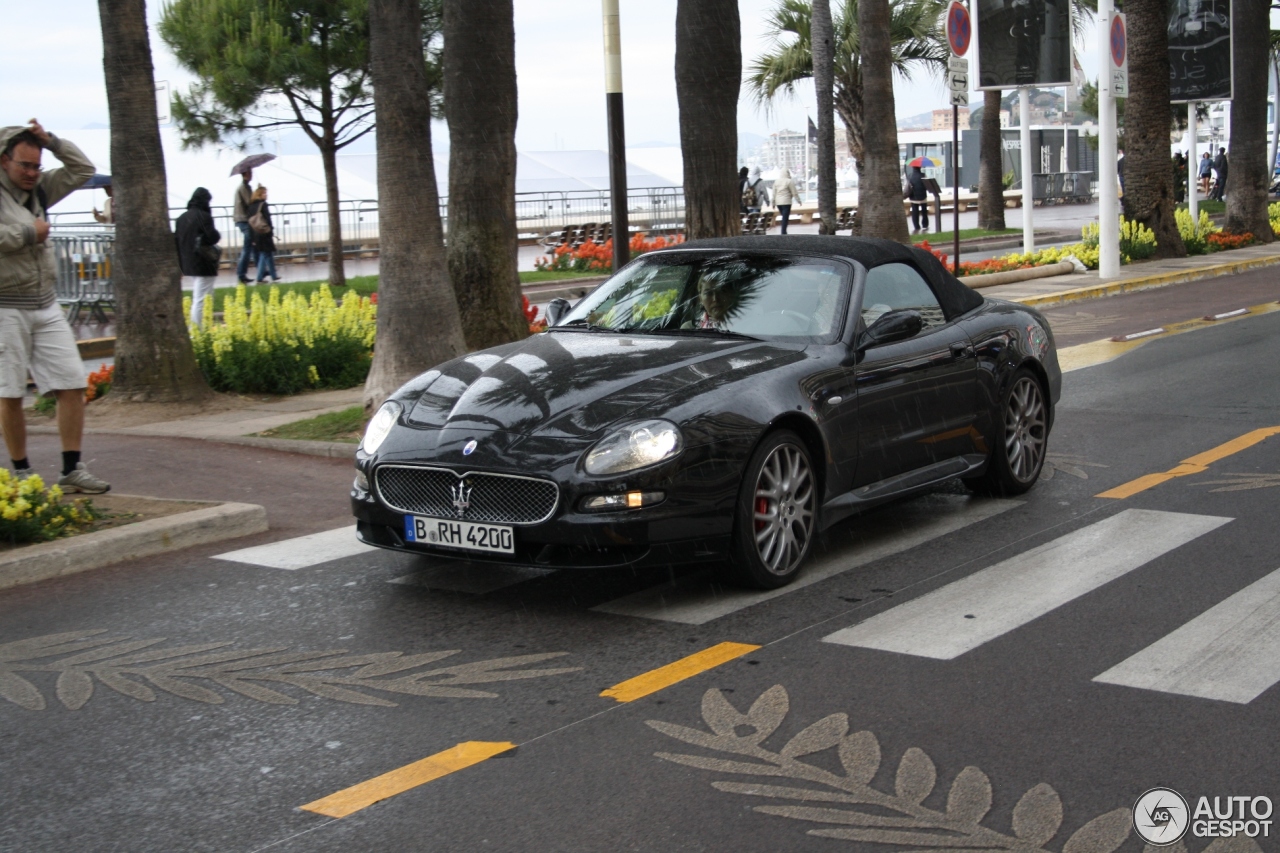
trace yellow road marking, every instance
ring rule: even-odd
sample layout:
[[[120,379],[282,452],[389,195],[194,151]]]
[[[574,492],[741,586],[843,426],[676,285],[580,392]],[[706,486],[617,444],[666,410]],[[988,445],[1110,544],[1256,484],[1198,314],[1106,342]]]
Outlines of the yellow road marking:
[[[600,696],[613,698],[619,702],[630,702],[658,691],[729,661],[759,649],[758,645],[724,642],[618,684],[603,691]]]
[[[1129,482],[1099,494],[1095,497],[1121,499],[1126,498],[1179,477],[1207,472],[1209,465],[1255,445],[1272,436],[1280,434],[1280,426],[1254,430],[1209,450],[1186,459],[1182,463],[1166,472],[1145,475]]]
[[[1149,342],[1171,336],[1280,310],[1280,303],[1270,302],[1249,308],[1248,314],[1208,321],[1202,318],[1166,325],[1164,333],[1134,340],[1115,342],[1108,340],[1101,340],[1064,348],[1058,351],[1059,363],[1063,373],[1108,362]]]
[[[382,800],[476,764],[514,748],[515,744],[508,742],[472,742],[462,742],[454,747],[304,805],[300,809],[335,818],[342,818]]]

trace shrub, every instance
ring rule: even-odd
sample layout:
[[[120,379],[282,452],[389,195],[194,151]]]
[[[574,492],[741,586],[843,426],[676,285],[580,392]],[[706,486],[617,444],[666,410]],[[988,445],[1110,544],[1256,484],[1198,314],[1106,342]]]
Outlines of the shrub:
[[[1207,241],[1208,236],[1220,230],[1210,219],[1206,210],[1200,210],[1199,215],[1198,226],[1194,224],[1189,211],[1185,209],[1180,208],[1175,210],[1175,219],[1181,236],[1187,249],[1189,255],[1197,255],[1204,254],[1212,250]]]
[[[1131,260],[1142,260],[1150,257],[1155,253],[1157,246],[1154,232],[1139,222],[1131,222],[1121,216],[1120,245],[1121,255]]]
[[[1220,251],[1240,248],[1252,244],[1255,239],[1253,234],[1249,232],[1241,234],[1230,234],[1218,232],[1207,235],[1206,241],[1213,251]]]
[[[206,310],[201,327],[189,325],[194,351],[206,379],[215,390],[248,393],[289,394],[312,388],[344,388],[362,384],[368,372],[376,328],[376,308],[370,299],[349,293],[339,305],[326,285],[306,297],[291,292],[281,298],[279,289],[272,287],[265,303],[257,291],[248,299],[245,287],[237,287],[232,298],[223,299],[223,323],[214,324],[211,310]],[[184,300],[184,310],[189,314],[190,297]]]
[[[110,389],[114,372],[114,365],[101,364],[99,370],[89,373],[86,391],[86,402],[103,397]]]
[[[535,334],[546,329],[547,325],[547,320],[545,318],[538,320],[538,309],[534,306],[530,305],[528,297],[522,294],[522,310],[528,325],[529,334]]]
[[[100,516],[87,499],[66,504],[60,502],[63,494],[57,484],[46,489],[40,475],[32,475],[24,479],[15,479],[9,470],[0,468],[0,540],[14,545],[51,540],[71,533],[91,523]]]

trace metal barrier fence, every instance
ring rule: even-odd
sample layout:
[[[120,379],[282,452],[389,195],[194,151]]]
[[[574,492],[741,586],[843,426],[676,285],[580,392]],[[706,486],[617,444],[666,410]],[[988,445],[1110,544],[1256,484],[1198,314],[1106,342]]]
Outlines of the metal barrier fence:
[[[569,226],[608,221],[612,216],[608,190],[524,193],[516,194],[517,230],[522,240],[533,240]],[[314,262],[327,260],[329,228],[326,202],[295,203],[282,202],[270,204],[278,262],[300,261]],[[632,231],[659,234],[675,233],[683,228],[685,211],[682,187],[635,188],[628,191],[628,210]],[[340,202],[339,211],[344,255],[349,258],[377,255],[379,234],[378,204],[376,200],[351,200]],[[235,225],[232,206],[214,206],[212,212],[224,246],[223,261],[234,264],[240,253],[243,238]],[[90,211],[52,212],[49,222],[61,232],[99,230]],[[447,236],[448,224],[448,198],[440,198],[440,211]],[[186,210],[176,207],[169,212],[174,221]]]
[[[57,277],[55,286],[58,303],[68,311],[68,318],[72,323],[78,319],[82,310],[88,309],[91,319],[106,323],[105,308],[115,308],[115,294],[111,276],[114,234],[106,230],[75,232],[60,228],[50,236],[49,241],[54,251]]]

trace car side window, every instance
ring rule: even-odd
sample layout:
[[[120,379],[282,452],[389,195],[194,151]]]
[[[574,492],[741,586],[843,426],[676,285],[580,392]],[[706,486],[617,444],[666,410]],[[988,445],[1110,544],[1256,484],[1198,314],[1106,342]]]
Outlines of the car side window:
[[[870,269],[866,275],[861,310],[863,322],[869,326],[882,315],[895,310],[912,309],[921,312],[925,330],[943,325],[947,322],[943,310],[938,300],[919,272],[909,265],[902,263],[888,263]]]

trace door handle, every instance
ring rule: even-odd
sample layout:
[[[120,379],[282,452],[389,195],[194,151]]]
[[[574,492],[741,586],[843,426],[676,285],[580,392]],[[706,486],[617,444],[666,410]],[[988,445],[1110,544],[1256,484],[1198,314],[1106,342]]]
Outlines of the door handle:
[[[958,342],[950,345],[950,350],[953,357],[957,359],[961,359],[973,356],[974,352],[972,345],[964,342]]]

